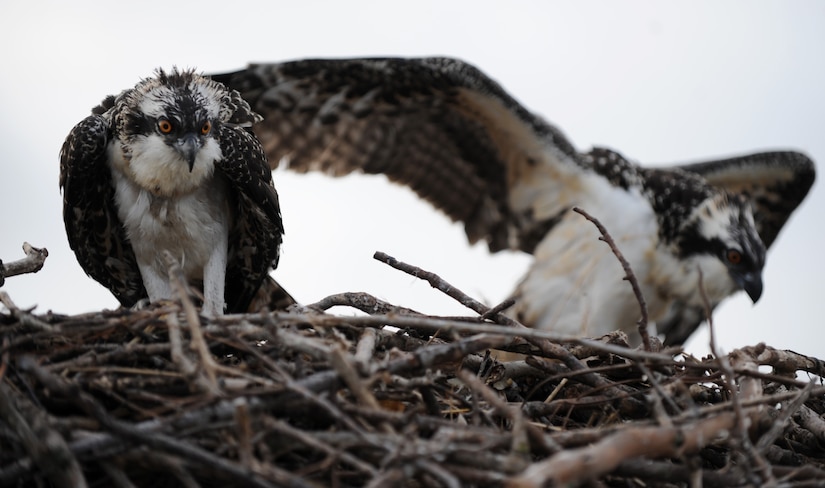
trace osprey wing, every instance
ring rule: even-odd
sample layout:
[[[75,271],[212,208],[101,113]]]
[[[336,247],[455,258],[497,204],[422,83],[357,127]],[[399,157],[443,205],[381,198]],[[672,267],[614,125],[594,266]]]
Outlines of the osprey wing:
[[[227,124],[220,128],[220,138],[223,158],[216,163],[218,168],[228,179],[235,195],[235,217],[230,230],[228,259],[225,290],[227,310],[231,312],[245,312],[271,269],[277,267],[283,228],[277,194],[273,185],[271,172],[261,145],[252,133],[243,128]]]
[[[211,77],[240,92],[256,112],[263,114],[265,121],[254,128],[274,169],[283,158],[291,169],[303,172],[316,169],[338,177],[356,171],[372,174],[384,174],[392,181],[406,185],[454,220],[463,222],[469,241],[487,240],[491,251],[513,248],[530,252],[564,210],[577,202],[581,165],[578,154],[561,132],[530,112],[478,69],[458,60],[444,58],[315,60],[253,65],[241,71]]]
[[[91,115],[75,126],[65,141],[60,154],[60,186],[63,191],[64,207],[63,211],[65,227],[70,245],[85,272],[112,292],[122,305],[128,307],[133,306],[138,300],[147,297],[133,251],[117,213],[114,200],[114,188],[110,171],[106,161],[106,148],[111,135],[107,121],[99,115]]]
[[[750,199],[752,206],[757,231],[766,247],[771,245],[791,214],[804,199],[815,180],[815,170],[813,161],[802,153],[786,151],[788,152],[765,152],[727,159],[692,164],[681,166],[683,170],[698,174],[707,180],[709,184],[722,188],[732,193],[739,193]]]

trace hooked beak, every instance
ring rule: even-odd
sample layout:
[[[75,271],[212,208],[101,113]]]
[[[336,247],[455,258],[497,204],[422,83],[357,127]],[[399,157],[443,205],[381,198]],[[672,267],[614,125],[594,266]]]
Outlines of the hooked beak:
[[[746,291],[746,292],[751,299],[753,303],[756,303],[761,296],[763,289],[763,284],[761,274],[760,272],[748,272],[744,273],[732,273],[732,277],[738,286]]]
[[[177,149],[187,162],[189,167],[190,172],[192,171],[196,157],[201,145],[200,141],[197,135],[193,134],[187,134],[177,141]]]

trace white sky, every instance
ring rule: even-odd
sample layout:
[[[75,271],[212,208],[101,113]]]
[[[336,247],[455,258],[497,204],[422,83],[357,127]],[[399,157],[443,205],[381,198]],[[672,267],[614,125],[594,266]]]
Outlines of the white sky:
[[[449,55],[473,62],[528,107],[561,128],[580,150],[604,144],[641,163],[683,162],[766,149],[790,148],[804,151],[821,164],[825,157],[825,3],[813,1],[667,2],[448,2],[444,1],[390,2],[217,2],[205,0],[185,6],[166,1],[123,2],[55,1],[4,2],[0,10],[0,256],[8,262],[22,257],[23,241],[48,248],[50,255],[41,273],[8,279],[4,288],[19,305],[69,314],[117,306],[115,298],[81,271],[65,239],[58,186],[58,152],[66,135],[104,96],[130,87],[158,67],[195,67],[206,72],[233,70],[251,61],[279,61],[307,57],[332,57]],[[471,295],[495,304],[507,296],[527,266],[529,257],[507,253],[491,256],[483,245],[468,247],[462,230],[408,192],[376,176],[332,180],[316,175],[295,175],[278,171],[275,175],[287,232],[277,279],[302,302],[311,302],[338,291],[367,291],[394,303],[430,313],[464,314],[463,309],[424,284],[371,259],[376,249],[438,273]],[[825,241],[820,217],[825,201],[819,181],[770,251],[764,275],[765,293],[755,307],[742,292],[721,305],[715,316],[720,343],[726,350],[759,342],[823,357]],[[708,351],[705,331],[687,345],[695,355]]]

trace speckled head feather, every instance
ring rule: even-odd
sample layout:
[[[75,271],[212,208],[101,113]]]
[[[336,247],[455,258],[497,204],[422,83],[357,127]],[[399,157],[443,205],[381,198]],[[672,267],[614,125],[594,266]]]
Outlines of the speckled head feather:
[[[254,112],[237,91],[228,89],[222,84],[198,74],[192,69],[181,71],[174,67],[169,74],[161,68],[156,71],[156,76],[144,79],[132,89],[124,91],[113,103],[114,123],[117,131],[126,139],[147,133],[152,130],[155,119],[162,116],[173,118],[181,126],[193,125],[198,121],[208,119],[220,124],[227,123],[239,126],[249,127],[262,120],[261,116]]]

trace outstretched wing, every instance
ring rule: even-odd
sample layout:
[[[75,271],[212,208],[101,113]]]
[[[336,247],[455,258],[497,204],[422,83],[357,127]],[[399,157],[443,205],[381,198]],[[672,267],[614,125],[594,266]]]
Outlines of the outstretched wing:
[[[71,249],[75,252],[78,262],[87,274],[111,291],[123,306],[132,307],[138,300],[147,297],[133,251],[118,217],[114,199],[114,189],[109,168],[106,162],[106,147],[111,135],[107,122],[98,115],[91,115],[74,127],[65,141],[60,154],[60,186],[63,191],[64,208],[63,212],[66,231]]]
[[[815,170],[813,161],[804,154],[789,151],[785,152],[767,152],[721,160],[697,163],[681,166],[683,170],[698,174],[705,178],[711,185],[725,189],[730,192],[742,194],[751,200],[757,231],[766,247],[771,245],[791,214],[806,196],[815,179]]]
[[[757,232],[767,248],[772,244],[791,214],[806,196],[815,179],[814,162],[801,153],[788,151],[759,153],[726,159],[683,165],[680,169],[702,176],[709,184],[746,197],[751,201]],[[691,335],[706,317],[705,310],[676,302],[672,305],[665,318],[657,322],[658,333],[665,334],[665,345],[682,344]]]
[[[224,124],[220,130],[220,140],[223,157],[216,165],[229,181],[235,193],[235,218],[230,229],[228,262],[227,266],[225,296],[228,312],[245,312],[271,269],[277,267],[283,228],[277,194],[272,182],[272,176],[263,148],[251,132],[243,128]]]
[[[211,76],[240,93],[265,120],[254,128],[263,144],[273,168],[283,159],[296,171],[320,170],[338,176],[355,171],[386,175],[390,180],[406,185],[453,219],[463,222],[470,242],[486,239],[492,252],[509,247],[531,252],[561,212],[574,203],[578,175],[582,170],[575,149],[558,130],[531,113],[479,70],[458,60],[442,58],[318,60],[252,65],[243,71]]]

